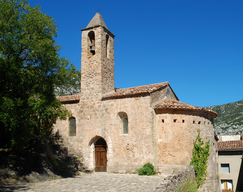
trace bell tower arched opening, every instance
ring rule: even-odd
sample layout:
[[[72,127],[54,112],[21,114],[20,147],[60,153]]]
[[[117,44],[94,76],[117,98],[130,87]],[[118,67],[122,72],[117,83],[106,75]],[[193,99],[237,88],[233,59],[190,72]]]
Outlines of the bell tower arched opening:
[[[106,56],[109,60],[110,58],[110,45],[109,36],[107,33],[106,38]]]
[[[88,34],[89,41],[88,46],[89,44],[89,54],[91,55],[95,55],[95,35],[94,31],[90,31]]]

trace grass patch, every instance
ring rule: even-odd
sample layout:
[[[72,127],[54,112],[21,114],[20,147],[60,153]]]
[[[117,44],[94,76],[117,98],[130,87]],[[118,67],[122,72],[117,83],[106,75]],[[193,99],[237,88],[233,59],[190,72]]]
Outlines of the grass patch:
[[[197,185],[196,181],[189,178],[187,178],[187,180],[183,183],[181,183],[179,187],[176,191],[177,192],[198,192]]]

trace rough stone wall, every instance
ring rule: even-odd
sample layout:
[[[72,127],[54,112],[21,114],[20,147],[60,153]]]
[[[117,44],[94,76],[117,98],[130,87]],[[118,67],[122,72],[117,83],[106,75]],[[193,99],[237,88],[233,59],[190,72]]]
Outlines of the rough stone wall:
[[[83,147],[82,142],[83,138],[81,135],[81,130],[79,129],[81,122],[79,117],[80,109],[80,105],[79,103],[75,103],[73,104],[65,104],[65,108],[70,111],[72,112],[72,116],[75,117],[76,121],[76,136],[69,136],[69,123],[68,119],[66,120],[62,120],[58,119],[56,123],[55,125],[54,123],[53,132],[54,134],[59,133],[57,134],[61,136],[65,145],[68,149],[68,152],[73,154],[77,156],[82,158],[82,153]]]
[[[102,92],[103,94],[114,91],[114,37],[111,35],[103,28],[104,31],[103,31],[101,35],[102,43],[101,42],[102,57],[101,62],[102,60]],[[108,36],[108,41],[106,44],[106,39]]]
[[[96,100],[82,101],[78,104],[71,104],[65,105],[66,108],[72,111],[74,117],[76,118],[77,128],[76,136],[68,136],[68,121],[57,121],[54,132],[59,130],[59,132],[68,148],[74,151],[73,153],[82,158],[85,166],[91,170],[93,170],[95,165],[94,158],[94,146],[97,136],[102,137],[106,140],[108,147],[107,159],[108,158],[107,172],[118,172],[122,173],[129,172],[136,172],[144,163],[149,162],[154,163],[154,145],[153,112],[150,106],[150,100],[148,96],[147,97],[131,98],[125,98],[121,99],[100,101]],[[121,120],[118,114],[120,112],[125,112],[128,117],[128,134],[122,134]]]
[[[200,190],[203,191],[212,191],[212,189],[215,185],[215,191],[217,191],[218,184],[216,175],[217,173],[216,150],[216,146],[214,138],[213,122],[210,117],[199,114],[190,114],[176,113],[174,110],[174,113],[169,113],[157,114],[156,121],[156,129],[157,155],[157,168],[159,172],[170,173],[183,169],[189,166],[191,160],[194,140],[195,141],[199,131],[200,131],[200,135],[204,141],[210,140],[210,155],[208,161],[208,172],[206,180]]]
[[[112,141],[113,152],[112,156],[108,162],[108,171],[113,172],[118,172],[122,173],[129,172],[136,172],[144,163],[149,162],[153,163],[154,159],[153,152],[153,123],[152,114],[149,107],[149,97],[141,97],[139,98],[128,98],[106,101],[104,103],[114,102],[114,105],[109,108],[110,116],[104,121],[107,121],[110,130],[110,134]],[[118,115],[119,112],[125,112],[128,117],[128,134],[122,134],[122,126],[120,117]]]
[[[160,183],[158,185],[154,191],[155,192],[175,192],[179,187],[182,184],[189,178],[192,180],[195,179],[195,171],[194,166],[190,166],[189,168],[184,170],[185,171],[180,171],[167,177]]]
[[[208,161],[207,166],[208,164],[207,171],[207,175],[206,179],[203,184],[199,189],[199,191],[207,192],[210,191],[214,191],[219,192],[220,190],[220,184],[218,178],[217,180],[218,169],[217,144],[214,138],[214,127],[212,122],[211,127],[209,126],[205,127],[204,131],[202,131],[201,136],[202,137],[204,141],[206,141],[210,140],[210,154],[208,158]],[[213,122],[212,118],[211,121]],[[209,124],[210,126],[210,123]]]
[[[82,63],[81,68],[82,66],[81,75],[81,97],[87,97],[84,99],[91,99],[89,100],[100,98],[102,97],[102,94],[114,91],[114,37],[110,35],[106,32],[104,28],[100,26],[101,27],[94,28],[90,30],[86,30],[82,32]],[[91,55],[89,45],[90,47],[89,39],[88,35],[91,30],[95,33],[95,55]],[[106,39],[106,35],[110,36],[109,37],[109,50],[108,48],[109,55],[109,59],[107,58]]]
[[[167,97],[168,99],[167,94],[167,89],[171,90],[170,91],[169,99],[170,97],[170,99],[174,99],[177,100],[176,96],[175,95],[171,89],[170,86],[167,85],[167,86],[162,89],[159,91],[157,91],[151,94],[150,97],[151,107],[153,107],[157,104],[164,101]]]

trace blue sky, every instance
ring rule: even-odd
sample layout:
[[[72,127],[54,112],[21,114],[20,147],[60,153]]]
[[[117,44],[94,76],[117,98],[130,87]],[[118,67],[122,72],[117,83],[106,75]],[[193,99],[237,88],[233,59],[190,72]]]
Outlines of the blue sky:
[[[115,87],[120,88],[124,88],[156,83],[168,81],[178,97],[180,101],[197,106],[205,106],[225,104],[243,99],[243,0],[157,0],[124,0],[120,1],[102,0],[28,0],[31,6],[40,5],[44,13],[53,17],[58,26],[58,35],[56,42],[63,47],[59,56],[66,57],[79,69],[81,69],[81,29],[85,28],[96,13],[98,8],[108,28],[115,36]]]

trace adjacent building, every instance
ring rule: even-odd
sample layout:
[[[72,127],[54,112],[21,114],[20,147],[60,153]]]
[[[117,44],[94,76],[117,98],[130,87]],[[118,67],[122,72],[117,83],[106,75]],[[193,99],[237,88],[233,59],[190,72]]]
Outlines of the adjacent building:
[[[219,135],[219,140],[217,143],[218,149],[219,169],[219,173],[221,184],[221,190],[228,189],[232,189],[236,192],[239,191],[243,191],[243,167],[242,163],[243,145],[242,135],[221,135],[220,137]]]

